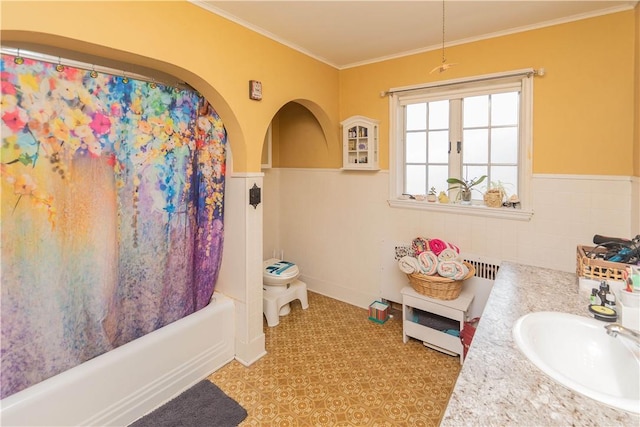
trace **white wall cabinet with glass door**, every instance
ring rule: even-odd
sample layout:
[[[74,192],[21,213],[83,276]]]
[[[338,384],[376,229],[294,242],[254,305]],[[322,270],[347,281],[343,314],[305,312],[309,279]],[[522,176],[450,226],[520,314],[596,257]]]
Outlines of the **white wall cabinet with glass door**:
[[[379,170],[378,135],[379,121],[362,116],[353,116],[341,122],[343,130],[343,170]]]

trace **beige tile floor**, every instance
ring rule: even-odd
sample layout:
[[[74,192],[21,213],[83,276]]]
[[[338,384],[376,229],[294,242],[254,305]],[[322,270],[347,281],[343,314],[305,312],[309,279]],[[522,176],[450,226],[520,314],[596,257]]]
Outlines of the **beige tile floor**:
[[[298,301],[293,302],[291,314],[281,318],[278,326],[269,329],[264,322],[267,354],[248,368],[233,360],[208,378],[242,405],[249,414],[240,426],[438,426],[460,370],[459,358],[446,355],[424,347],[422,343],[411,338],[407,344],[402,343],[401,312],[394,312],[394,317],[382,325],[368,320],[368,311],[315,293],[309,292],[309,309],[303,311]]]

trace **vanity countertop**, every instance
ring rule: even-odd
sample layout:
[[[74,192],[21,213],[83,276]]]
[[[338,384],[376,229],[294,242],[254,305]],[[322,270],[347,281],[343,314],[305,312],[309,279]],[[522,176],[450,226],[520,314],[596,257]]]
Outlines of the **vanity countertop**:
[[[578,294],[578,281],[575,274],[508,262],[503,262],[501,266],[485,309],[440,426],[525,426],[640,426],[640,417],[623,411],[610,408],[596,401],[569,390],[545,375],[521,353],[512,337],[512,329],[517,319],[527,313],[541,311],[558,311],[588,316],[588,295]]]

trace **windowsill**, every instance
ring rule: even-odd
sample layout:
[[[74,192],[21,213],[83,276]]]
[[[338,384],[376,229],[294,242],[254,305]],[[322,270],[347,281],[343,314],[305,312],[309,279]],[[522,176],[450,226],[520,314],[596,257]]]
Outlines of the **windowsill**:
[[[522,221],[529,221],[533,215],[533,211],[503,207],[499,208],[491,208],[484,205],[441,204],[436,202],[432,202],[411,200],[403,200],[397,199],[388,201],[389,206],[395,208],[413,209],[454,214],[486,217]]]

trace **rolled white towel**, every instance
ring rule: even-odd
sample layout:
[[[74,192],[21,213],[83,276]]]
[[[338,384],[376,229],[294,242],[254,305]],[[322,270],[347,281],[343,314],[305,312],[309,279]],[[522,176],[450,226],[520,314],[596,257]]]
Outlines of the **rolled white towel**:
[[[438,260],[437,256],[431,251],[426,251],[419,254],[418,258],[420,269],[423,274],[429,275],[433,275],[437,273]]]
[[[459,260],[459,254],[455,249],[451,248],[445,248],[447,249],[442,250],[438,256],[438,260],[441,262],[444,261],[448,261]]]
[[[409,256],[404,256],[398,261],[398,265],[401,271],[406,274],[411,274],[415,272],[420,272],[420,267],[417,259],[413,257]]]
[[[457,273],[454,277],[454,280],[461,280],[465,278],[469,272],[469,268],[464,263],[460,263],[462,267],[460,271],[457,271]]]
[[[455,280],[460,280],[464,278],[468,273],[468,267],[461,262],[457,261],[442,261],[438,263],[437,270],[438,274],[443,277],[449,278]]]

